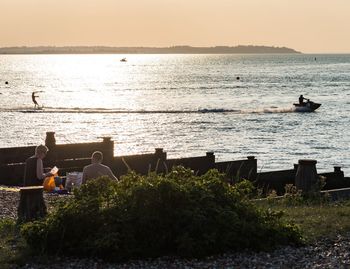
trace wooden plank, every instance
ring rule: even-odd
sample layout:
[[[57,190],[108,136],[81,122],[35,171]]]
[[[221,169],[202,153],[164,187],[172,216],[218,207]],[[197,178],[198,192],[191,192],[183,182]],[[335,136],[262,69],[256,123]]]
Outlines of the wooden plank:
[[[256,179],[257,171],[257,166],[256,159],[251,159],[253,160],[242,160],[226,162],[221,162],[215,163],[215,168],[219,170],[221,172],[226,174],[233,179],[238,177],[238,178],[242,179],[243,178],[251,180],[255,180]]]
[[[28,147],[23,147],[5,148],[1,148],[0,151],[0,164],[22,163],[26,161],[26,159],[35,154],[35,150],[36,146],[30,146]]]
[[[54,149],[52,151],[52,158],[55,160],[73,159],[84,158],[90,158],[93,152],[96,151],[101,151],[103,154],[109,150],[103,142],[99,142],[97,143],[84,143],[76,144],[60,145],[56,145]]]

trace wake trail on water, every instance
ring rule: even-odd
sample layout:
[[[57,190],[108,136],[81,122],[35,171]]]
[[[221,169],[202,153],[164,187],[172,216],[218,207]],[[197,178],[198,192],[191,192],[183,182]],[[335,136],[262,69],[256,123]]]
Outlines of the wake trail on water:
[[[126,110],[120,109],[98,108],[78,108],[50,107],[46,107],[37,109],[25,107],[19,107],[15,108],[6,108],[0,109],[0,112],[7,112],[30,113],[64,113],[68,114],[75,113],[89,114],[87,113],[104,114],[189,114],[212,113],[237,114],[252,114],[275,113],[288,113],[295,112],[295,109],[290,107],[288,108],[275,108],[249,109],[245,109],[241,110],[237,109],[223,109],[223,108],[187,110]]]

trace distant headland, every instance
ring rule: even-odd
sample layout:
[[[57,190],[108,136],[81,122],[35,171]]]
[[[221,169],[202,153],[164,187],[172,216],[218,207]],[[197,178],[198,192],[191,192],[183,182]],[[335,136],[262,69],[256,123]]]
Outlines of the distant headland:
[[[24,46],[20,47],[4,47],[0,48],[0,54],[107,54],[111,53],[116,54],[261,54],[284,53],[301,53],[293,49],[285,47],[264,46],[244,45],[240,45],[238,46],[225,46],[203,47],[182,46],[160,47],[119,47],[97,46],[64,46],[60,47],[54,46],[44,46],[28,47]]]

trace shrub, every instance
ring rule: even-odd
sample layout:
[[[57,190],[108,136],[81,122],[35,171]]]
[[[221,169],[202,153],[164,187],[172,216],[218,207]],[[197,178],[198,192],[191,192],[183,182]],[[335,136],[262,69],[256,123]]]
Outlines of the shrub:
[[[18,268],[25,265],[28,260],[29,254],[26,247],[24,240],[18,234],[19,230],[14,219],[1,218],[0,221],[0,268],[4,269],[9,268]]]
[[[287,206],[310,205],[320,205],[329,203],[331,201],[329,196],[330,195],[321,193],[321,190],[325,184],[325,180],[324,177],[320,177],[317,184],[313,186],[313,188],[308,192],[304,193],[300,190],[297,189],[295,185],[289,184],[285,185],[285,190],[284,199],[281,200],[283,204]]]
[[[213,169],[202,176],[196,176],[188,169],[177,167],[165,176],[152,173],[146,176],[138,175],[132,172],[122,178],[120,182],[112,181],[105,177],[90,181],[75,192],[75,198],[60,206],[45,219],[23,225],[21,231],[28,244],[33,248],[38,249],[44,253],[53,254],[60,252],[67,255],[100,257],[113,260],[120,260],[134,258],[156,257],[166,255],[177,255],[187,257],[198,257],[246,248],[260,250],[268,249],[278,244],[298,244],[302,242],[301,234],[295,226],[283,223],[281,219],[281,213],[256,208],[248,199],[251,185],[247,180],[231,187],[225,180],[224,175]]]

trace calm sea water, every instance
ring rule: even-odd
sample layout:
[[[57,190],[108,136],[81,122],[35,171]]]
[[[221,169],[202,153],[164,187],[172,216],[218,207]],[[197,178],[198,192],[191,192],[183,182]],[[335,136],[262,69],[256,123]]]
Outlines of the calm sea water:
[[[340,165],[348,177],[350,173],[350,133],[350,55],[301,55],[0,55],[0,107],[1,127],[0,147],[35,145],[44,142],[46,131],[55,131],[57,143],[68,143],[98,141],[102,136],[111,136],[115,142],[115,155],[123,155],[153,152],[156,147],[163,147],[169,158],[204,155],[208,151],[214,151],[218,161],[241,159],[254,154],[258,160],[259,170],[264,171],[292,168],[299,159],[310,158],[318,160],[318,171],[331,171],[333,165]],[[291,105],[301,94],[322,105],[315,113],[295,113]],[[45,108],[37,113],[30,113],[33,107],[31,96],[32,91],[39,91],[37,101]],[[121,57],[127,57],[127,62],[120,62]]]

